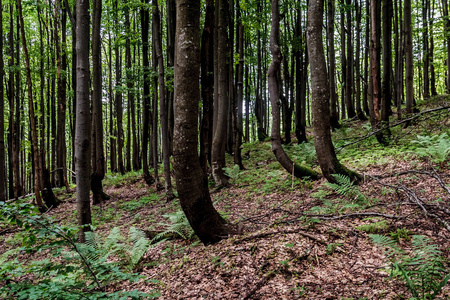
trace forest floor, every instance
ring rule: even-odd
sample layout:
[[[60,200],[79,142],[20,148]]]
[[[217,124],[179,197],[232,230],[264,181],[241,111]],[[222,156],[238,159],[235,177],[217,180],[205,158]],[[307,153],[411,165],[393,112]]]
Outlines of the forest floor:
[[[241,234],[227,238],[214,245],[204,246],[195,237],[187,239],[188,230],[181,232],[187,238],[176,238],[157,243],[150,247],[134,270],[143,277],[136,282],[120,281],[105,286],[107,291],[138,290],[145,292],[157,291],[162,299],[410,299],[415,291],[420,291],[422,285],[413,277],[418,273],[416,265],[401,264],[421,252],[414,248],[419,235],[430,238],[417,247],[436,245],[442,259],[442,266],[448,275],[450,256],[450,185],[449,156],[450,118],[449,109],[424,114],[414,120],[409,127],[397,126],[391,128],[393,142],[388,146],[380,146],[373,136],[352,145],[339,148],[369,134],[371,129],[367,122],[354,121],[344,122],[344,126],[332,134],[341,163],[365,176],[364,181],[357,186],[346,185],[345,178],[341,178],[344,187],[329,184],[323,179],[315,181],[294,179],[282,169],[271,152],[270,142],[244,144],[243,151],[245,171],[233,168],[231,158],[227,172],[231,177],[229,187],[219,190],[211,189],[212,202],[227,221],[237,226]],[[166,202],[163,191],[155,192],[155,186],[147,186],[138,172],[131,172],[123,176],[108,174],[105,183],[105,191],[112,198],[101,206],[93,207],[92,216],[97,236],[106,237],[115,226],[125,234],[132,226],[148,232],[166,230],[169,224],[168,215],[174,217],[180,210],[179,201]],[[76,224],[76,205],[73,193],[60,190],[57,196],[65,202],[47,214],[62,224],[72,225]],[[294,145],[286,151],[294,159],[319,171],[312,144]],[[394,245],[402,250],[403,256],[388,256],[385,252],[386,248],[374,243],[375,235],[392,238]],[[0,255],[18,244],[13,242],[16,231],[0,235]],[[438,97],[420,107],[421,112],[450,105],[450,98]],[[394,270],[395,261],[407,271],[415,287],[409,287],[400,269]],[[450,288],[448,283],[436,299],[450,299]],[[441,157],[440,147],[446,146],[447,156]],[[432,280],[439,282],[445,271]],[[29,259],[30,254],[20,254]],[[424,265],[425,259],[418,262]]]

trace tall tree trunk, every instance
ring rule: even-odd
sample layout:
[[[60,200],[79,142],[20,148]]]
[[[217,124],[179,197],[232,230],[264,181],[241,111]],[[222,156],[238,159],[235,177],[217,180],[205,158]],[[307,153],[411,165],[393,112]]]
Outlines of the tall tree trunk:
[[[308,70],[308,58],[307,47],[305,39],[303,33],[301,23],[302,23],[301,10],[299,10],[297,15],[296,22],[295,31],[296,37],[300,40],[295,54],[296,74],[296,91],[295,120],[295,133],[299,144],[307,141],[306,132],[306,85]]]
[[[173,69],[174,65],[175,53],[175,36],[176,14],[176,0],[166,0],[166,11],[167,9],[166,18],[167,16],[166,24],[167,42],[166,40],[167,63],[167,68]],[[173,90],[167,88],[167,104],[168,122],[169,144],[170,153],[173,154],[173,142],[174,120],[174,112],[173,108],[174,104],[174,95]]]
[[[115,103],[116,107],[117,121],[117,138],[118,170],[121,174],[125,174],[125,171],[123,161],[123,149],[124,145],[123,136],[123,95],[120,87],[122,84],[122,56],[121,49],[119,46],[119,39],[116,32],[115,39],[115,43],[114,47],[115,51],[115,62],[116,82]],[[118,0],[114,0],[114,7],[115,11],[114,16],[114,21],[116,30],[118,30]]]
[[[257,38],[257,78],[256,91],[255,106],[255,115],[257,123],[257,136],[259,141],[263,141],[268,137],[264,129],[263,119],[264,111],[263,107],[262,90],[262,57],[261,52],[262,54],[261,39],[261,29],[260,31],[261,23],[258,17],[258,21]],[[262,11],[261,10],[261,3],[259,0],[257,3],[257,14],[261,15]]]
[[[356,22],[356,44],[355,71],[356,81],[355,79],[356,89],[355,101],[356,103],[356,112],[358,119],[363,121],[367,120],[367,119],[362,110],[361,103],[361,71],[360,64],[361,32],[361,15],[362,17],[361,9],[362,11],[361,4],[360,0],[355,0]]]
[[[272,60],[268,72],[268,86],[270,98],[272,106],[272,129],[271,134],[272,146],[272,150],[279,163],[291,174],[293,173],[295,176],[300,178],[305,177],[309,177],[317,180],[317,173],[305,167],[295,165],[293,161],[288,157],[282,146],[280,132],[280,85],[278,81],[282,55],[279,46],[279,32],[280,28],[279,19],[279,8],[278,0],[271,0],[272,8],[272,24],[270,36],[270,48],[272,55]]]
[[[198,114],[200,53],[198,32],[200,12],[200,0],[178,0],[177,6],[176,47],[175,80],[175,96],[174,107],[175,119],[174,142],[174,169],[181,206],[195,233],[205,245],[215,243],[226,237],[231,231],[224,220],[214,208],[208,190],[207,178],[201,168],[199,163],[197,151],[198,141]]]
[[[150,100],[150,79],[149,56],[148,50],[149,48],[149,38],[148,34],[149,28],[149,14],[147,6],[149,0],[142,0],[144,7],[140,10],[141,18],[142,49],[144,75],[143,80],[143,101],[142,108],[143,122],[142,145],[143,174],[144,179],[147,184],[150,185],[155,181],[153,177],[149,174],[148,155],[149,131]]]
[[[218,99],[217,116],[217,121],[213,137],[212,152],[212,171],[215,183],[217,187],[225,187],[228,183],[228,178],[225,174],[223,169],[225,166],[225,147],[227,135],[229,100],[229,75],[228,64],[230,59],[227,55],[228,47],[227,39],[228,19],[228,6],[226,0],[218,0],[216,3],[216,9],[218,21],[217,36],[217,59],[218,69],[214,76],[217,76],[218,84],[218,89],[214,91],[217,95]]]
[[[160,110],[161,127],[162,135],[162,149],[164,170],[165,190],[167,200],[172,200],[174,197],[172,189],[170,170],[170,158],[168,118],[168,112],[167,110],[168,104],[165,97],[165,72],[162,49],[162,40],[160,24],[160,15],[157,0],[153,0],[153,15],[154,37],[153,35],[156,56],[158,63],[158,75]]]
[[[28,99],[29,113],[31,132],[31,136],[33,149],[34,173],[35,182],[34,183],[34,190],[37,204],[41,210],[45,210],[45,206],[41,196],[42,186],[42,175],[42,160],[39,154],[38,140],[37,131],[36,120],[34,110],[34,105],[32,81],[31,76],[30,63],[26,41],[25,36],[24,22],[23,17],[21,0],[17,1],[19,15],[22,44],[25,60],[25,66],[27,83],[28,91]]]
[[[201,39],[201,57],[203,58],[201,61],[201,95],[203,107],[203,112],[200,133],[200,164],[206,175],[208,169],[208,162],[211,163],[211,151],[213,131],[213,123],[214,85],[214,17],[214,0],[207,0],[206,2],[205,23]]]
[[[236,29],[237,27],[237,43],[238,47],[239,62],[237,66],[237,70],[236,95],[235,97],[236,101],[235,119],[234,132],[234,164],[237,164],[242,171],[244,168],[242,161],[241,153],[243,130],[243,92],[244,70],[244,26],[241,19],[241,11],[239,3],[239,0],[236,1],[237,12],[236,16],[237,22]]]
[[[76,112],[77,116],[75,134],[75,148],[76,166],[75,170],[77,179],[76,195],[77,205],[78,225],[80,226],[79,237],[79,242],[84,242],[85,238],[84,233],[90,230],[91,218],[91,214],[89,194],[90,190],[90,153],[91,149],[90,144],[90,132],[91,124],[90,120],[89,73],[89,57],[90,27],[89,4],[89,0],[77,0],[77,11],[76,15],[77,31],[76,47],[77,55],[77,64],[76,68],[77,78],[77,84],[76,88],[77,100]]]
[[[67,11],[69,8],[64,5],[62,10],[61,27],[62,40],[61,47],[57,47],[57,61],[61,60],[61,63],[57,69],[58,100],[57,117],[57,137],[56,141],[57,153],[56,161],[57,173],[57,186],[61,187],[65,186],[67,190],[69,187],[67,177],[67,155],[65,135],[66,117],[66,95],[67,77],[61,72],[66,70],[67,66],[66,41],[66,31]],[[59,56],[58,52],[62,52]],[[60,6],[60,1],[57,2]]]
[[[101,53],[101,22],[102,0],[93,0],[93,7],[92,30],[92,116],[92,160],[91,188],[93,193],[93,204],[99,204],[103,201],[111,198],[103,192],[102,181],[105,175],[105,160],[103,146],[103,129],[102,106],[102,76]]]
[[[430,9],[430,2],[432,1],[427,1],[428,5],[429,5],[428,10],[429,15],[428,17],[429,23],[430,41],[428,57],[429,57],[430,77],[430,82],[431,94],[432,96],[436,96],[438,94],[436,88],[436,78],[434,60],[434,29],[433,25],[435,8],[434,3],[435,5],[435,1],[433,0],[432,6]]]
[[[392,97],[391,84],[392,60],[392,44],[391,40],[392,24],[392,0],[383,0],[382,14],[383,16],[383,48],[382,52],[383,68],[382,96],[381,103],[381,119],[383,127],[385,127],[384,133],[386,138],[391,134],[388,126],[389,124],[389,117],[392,113],[391,108]]]
[[[6,169],[5,148],[5,136],[4,127],[5,121],[0,122],[0,201],[5,201],[7,197]],[[0,82],[3,84],[0,84],[0,116],[1,120],[5,120],[4,109],[4,87],[3,83],[4,71],[3,46],[3,5],[2,0],[0,0],[0,53],[2,56],[0,59]]]
[[[151,132],[152,130],[151,139],[151,143],[150,156],[153,162],[155,184],[157,191],[162,189],[159,178],[158,169],[159,158],[158,135],[158,80],[158,76],[152,75],[153,83],[153,93],[152,110],[150,116],[152,121]],[[157,74],[157,57],[155,43],[155,36],[156,36],[154,24],[156,20],[152,18],[152,68],[153,74]]]
[[[428,14],[429,0],[422,0],[422,21],[423,26],[422,30],[423,48],[423,74],[424,86],[423,95],[424,99],[428,99],[430,97],[430,93],[429,89],[430,85],[429,78],[429,49],[428,26]]]
[[[411,4],[411,0],[404,0],[404,15],[405,37],[405,76],[406,80],[405,84],[406,96],[406,113],[409,114],[413,113],[414,97],[413,83],[414,71],[413,58],[412,35],[412,24],[411,20],[412,16]]]
[[[443,13],[444,23],[445,42],[446,48],[446,64],[447,68],[446,87],[447,94],[450,94],[450,26],[449,9],[447,0],[442,0]],[[406,14],[405,17],[406,19]]]
[[[340,164],[336,156],[331,137],[329,98],[329,87],[327,79],[326,63],[322,40],[323,6],[323,0],[310,0],[308,8],[307,40],[311,71],[312,103],[313,125],[314,131],[315,147],[320,167],[325,178],[331,182],[335,182],[335,178],[331,174],[344,174],[348,176],[353,180],[361,180],[361,175],[349,170]]]
[[[346,87],[345,100],[347,111],[347,118],[354,118],[356,115],[354,107],[353,98],[354,90],[354,86],[353,55],[353,41],[352,18],[352,13],[351,0],[346,0],[347,6],[347,29],[346,27],[347,35],[347,58],[346,63],[347,61],[346,74]]]
[[[335,48],[334,29],[335,0],[328,0],[327,2],[328,8],[327,13],[328,15],[327,30],[328,52],[329,70],[330,98],[330,109],[331,107],[330,121],[331,127],[334,129],[340,128],[339,120],[339,116],[337,108],[338,106],[338,95],[336,91],[336,69]]]

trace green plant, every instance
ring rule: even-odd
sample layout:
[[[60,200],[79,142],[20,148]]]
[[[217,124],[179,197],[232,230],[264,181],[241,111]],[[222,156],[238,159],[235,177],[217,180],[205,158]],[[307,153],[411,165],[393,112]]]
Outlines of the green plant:
[[[436,163],[442,163],[447,160],[450,154],[450,138],[446,132],[439,135],[428,136],[424,136],[418,135],[416,139],[412,141],[412,143],[418,145],[414,152],[418,155],[424,157],[431,157],[431,160]]]
[[[367,224],[361,225],[357,227],[355,227],[359,230],[369,233],[377,233],[384,232],[387,228],[388,230],[389,226],[386,221],[387,220],[383,220],[378,222]]]
[[[235,164],[234,166],[230,168],[231,167],[224,167],[223,169],[225,173],[225,175],[229,177],[235,181],[236,180],[237,180],[241,172],[239,165]]]
[[[445,266],[445,262],[437,245],[429,243],[432,242],[427,237],[415,234],[412,238],[412,248],[410,252],[403,250],[394,239],[383,235],[375,235],[370,235],[374,243],[386,248],[384,253],[392,264],[391,274],[391,278],[397,276],[402,276],[406,283],[406,285],[412,294],[416,299],[435,299],[439,294],[450,278],[450,274]]]
[[[397,232],[389,232],[390,237],[393,239],[397,242],[398,242],[402,239],[404,239],[406,241],[410,241],[411,239],[411,234],[413,234],[413,232],[409,230],[403,228],[399,228],[395,231]]]
[[[0,218],[12,226],[17,226],[21,228],[23,240],[22,247],[5,252],[0,257],[0,282],[0,299],[62,299],[135,299],[154,298],[159,296],[158,292],[143,293],[137,290],[107,293],[104,286],[127,280],[133,283],[143,277],[134,273],[129,273],[120,268],[118,263],[108,261],[105,248],[113,248],[109,245],[116,239],[110,234],[101,248],[94,239],[92,232],[89,244],[80,244],[75,242],[78,228],[58,225],[51,219],[38,213],[35,207],[28,203],[8,204],[0,201],[0,208],[3,214]],[[22,259],[21,253],[31,253],[43,250],[49,250],[52,256],[61,258],[54,260],[50,258],[32,261],[28,259]]]
[[[365,196],[360,192],[359,187],[354,184],[354,183],[348,176],[340,174],[332,174],[336,182],[337,183],[331,183],[327,182],[323,185],[330,188],[338,194],[346,197],[352,200],[363,201],[365,200]]]
[[[159,223],[167,228],[164,231],[158,234],[153,238],[151,242],[163,240],[168,234],[175,234],[186,240],[192,239],[195,234],[186,217],[182,210],[178,210],[172,213],[164,214],[163,217],[167,218],[171,223]]]

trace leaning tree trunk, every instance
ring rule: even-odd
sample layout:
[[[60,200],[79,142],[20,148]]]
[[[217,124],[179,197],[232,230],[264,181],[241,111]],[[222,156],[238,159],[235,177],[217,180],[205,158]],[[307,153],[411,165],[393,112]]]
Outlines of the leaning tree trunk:
[[[198,112],[200,52],[199,46],[200,42],[198,33],[200,12],[200,0],[178,0],[177,5],[177,18],[175,50],[176,54],[175,72],[174,109],[175,122],[174,133],[174,167],[177,186],[181,206],[195,233],[205,245],[215,243],[228,236],[230,229],[224,220],[214,208],[209,194],[207,178],[200,166],[198,158]]]
[[[89,0],[77,0],[77,12],[76,16],[77,32],[76,46],[77,58],[76,66],[77,82],[76,90],[77,98],[76,112],[77,116],[75,128],[75,167],[77,181],[76,194],[78,218],[78,225],[80,226],[79,237],[80,242],[84,241],[85,237],[84,233],[90,230],[91,219],[90,198],[89,200],[90,184],[90,129],[91,125],[90,118],[89,71],[89,29],[90,25],[89,8]]]
[[[361,179],[360,175],[352,171],[341,165],[336,156],[333,144],[332,145],[331,135],[329,99],[329,87],[327,79],[326,63],[325,58],[322,40],[322,34],[323,0],[310,0],[308,10],[307,41],[311,72],[312,104],[313,123],[315,143],[315,147],[320,167],[325,178],[331,182],[335,182],[335,178],[331,174],[344,174],[357,181]]]
[[[282,146],[280,132],[280,107],[278,73],[280,71],[281,57],[281,52],[279,46],[279,11],[278,0],[272,0],[272,24],[270,36],[270,48],[272,55],[272,60],[268,72],[268,84],[270,100],[272,105],[272,122],[273,120],[271,135],[272,145],[272,149],[278,161],[290,174],[294,173],[295,176],[300,178],[305,177],[309,177],[317,180],[317,173],[305,167],[294,165],[294,163],[287,155]]]

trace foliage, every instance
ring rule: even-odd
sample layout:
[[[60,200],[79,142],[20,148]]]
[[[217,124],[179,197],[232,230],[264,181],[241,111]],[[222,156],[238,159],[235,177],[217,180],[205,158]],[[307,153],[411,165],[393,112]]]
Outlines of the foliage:
[[[332,174],[332,175],[336,181],[336,183],[332,183],[326,182],[324,185],[330,188],[338,194],[346,197],[350,199],[360,201],[364,201],[365,199],[364,195],[360,192],[359,187],[355,185],[355,183],[348,176],[341,174]]]
[[[439,135],[426,136],[418,135],[416,139],[412,141],[412,143],[418,145],[414,152],[418,155],[426,158],[430,157],[433,162],[437,163],[441,163],[445,162],[448,158],[450,154],[450,138],[446,132]]]
[[[36,208],[29,203],[11,204],[0,202],[0,206],[3,214],[0,218],[11,226],[20,227],[23,233],[19,236],[22,240],[22,247],[13,249],[4,253],[0,257],[0,283],[0,298],[5,299],[124,299],[137,299],[154,298],[160,295],[156,292],[144,293],[137,290],[108,293],[104,291],[105,286],[126,280],[133,282],[142,278],[138,274],[124,272],[116,262],[110,262],[106,260],[111,251],[105,250],[120,247],[112,245],[117,242],[118,233],[116,228],[102,243],[93,232],[86,234],[87,242],[82,244],[75,242],[78,228],[58,225],[52,220],[37,213]],[[21,253],[34,253],[39,252],[49,250],[55,259],[30,260],[21,258]],[[144,247],[140,246],[133,250],[135,254],[129,260],[134,261],[139,260],[139,249]],[[139,244],[134,235],[130,231],[130,241],[133,237],[135,244]]]
[[[163,217],[167,218],[170,223],[159,223],[167,228],[164,231],[158,234],[152,239],[152,243],[155,241],[160,241],[164,239],[168,234],[175,234],[179,236],[183,239],[188,240],[193,238],[195,234],[187,219],[187,218],[182,210],[178,210],[172,213],[164,214]]]
[[[418,235],[414,235],[412,239],[412,250],[408,252],[399,247],[394,239],[383,235],[370,235],[374,243],[386,248],[384,253],[392,264],[391,277],[401,276],[405,281],[408,288],[414,297],[414,299],[435,299],[447,283],[450,278],[450,274],[445,266],[445,262],[437,245],[430,243],[430,239],[424,236]]]
[[[381,221],[368,224],[361,225],[357,227],[355,227],[359,230],[369,233],[378,233],[383,232],[388,229],[389,225],[387,224],[386,220],[383,220]]]
[[[293,145],[287,148],[290,148],[288,152],[296,162],[302,165],[313,165],[317,163],[316,152],[314,144],[312,143],[302,142],[304,143]]]
[[[229,177],[235,181],[236,180],[237,180],[241,172],[239,165],[236,164],[232,167],[224,167],[223,169],[225,173],[225,175]]]

